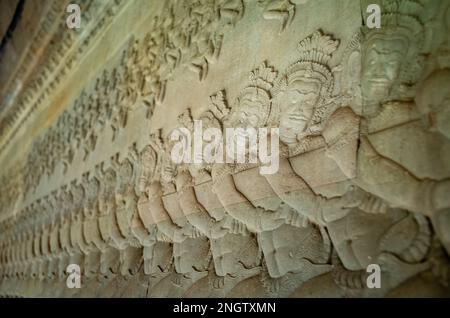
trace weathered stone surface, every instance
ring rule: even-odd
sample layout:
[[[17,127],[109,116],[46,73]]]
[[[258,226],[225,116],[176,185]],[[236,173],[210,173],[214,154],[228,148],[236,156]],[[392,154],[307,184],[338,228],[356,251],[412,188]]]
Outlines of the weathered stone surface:
[[[31,14],[34,4],[27,3],[17,27],[0,54],[0,296],[97,297],[450,297],[450,38],[450,2],[437,0],[388,0],[356,2],[352,0],[202,0],[70,1],[81,4],[81,28],[72,30],[66,24],[68,1],[46,0]],[[261,174],[263,162],[175,163],[171,153],[176,145],[170,134],[195,135],[196,120],[201,120],[203,129],[214,128],[225,135],[228,128],[279,128],[279,164],[275,174]],[[366,7],[373,2],[381,7],[381,28],[368,28]],[[81,288],[70,288],[71,266],[80,266]],[[381,288],[370,288],[372,265],[380,269]]]

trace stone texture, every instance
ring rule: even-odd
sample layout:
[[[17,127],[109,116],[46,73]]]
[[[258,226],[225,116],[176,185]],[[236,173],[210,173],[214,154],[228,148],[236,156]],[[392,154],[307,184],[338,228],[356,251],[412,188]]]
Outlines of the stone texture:
[[[0,295],[7,297],[282,297],[448,297],[450,273],[450,103],[450,6],[448,1],[408,0],[356,1],[350,0],[262,0],[80,1],[82,20],[80,30],[67,29],[65,7],[69,2],[47,0],[29,16],[30,4],[25,5],[23,19],[2,53],[0,71],[0,229]],[[193,132],[194,120],[201,120],[204,128],[280,128],[279,170],[274,174],[260,174],[261,163],[175,164],[170,155],[174,142],[169,139],[174,130]],[[370,29],[364,24],[370,2],[381,6],[381,29]],[[80,265],[82,288],[67,288],[68,265]],[[372,263],[381,267],[381,288],[368,288],[369,268]],[[22,31],[34,24],[32,32]]]

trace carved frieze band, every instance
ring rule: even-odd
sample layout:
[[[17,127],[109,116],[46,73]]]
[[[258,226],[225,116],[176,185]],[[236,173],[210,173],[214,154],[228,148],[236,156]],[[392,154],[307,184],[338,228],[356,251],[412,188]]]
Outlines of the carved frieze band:
[[[388,0],[383,2],[383,29],[370,29],[363,26],[343,48],[341,40],[319,29],[298,40],[296,60],[285,68],[277,68],[265,60],[249,72],[248,81],[241,84],[238,96],[230,101],[226,89],[211,93],[208,110],[198,116],[205,128],[217,128],[223,132],[230,127],[279,128],[280,148],[279,169],[276,174],[259,174],[260,164],[221,163],[175,164],[170,156],[174,142],[160,131],[149,136],[146,145],[140,149],[136,143],[80,175],[54,191],[34,200],[12,217],[0,223],[0,274],[4,281],[1,292],[17,282],[38,282],[55,286],[52,295],[65,296],[82,294],[127,296],[130,289],[134,296],[195,296],[204,291],[208,296],[226,297],[239,284],[253,277],[261,287],[261,296],[286,297],[300,292],[304,283],[325,274],[333,276],[333,296],[385,296],[401,284],[430,268],[436,283],[449,286],[449,202],[450,176],[449,167],[422,155],[421,149],[450,149],[448,125],[442,125],[448,113],[450,68],[427,68],[439,44],[431,51],[421,1]],[[117,67],[102,73],[92,91],[85,91],[34,144],[23,176],[15,179],[24,189],[12,185],[0,194],[2,214],[8,214],[25,195],[31,198],[42,177],[52,175],[59,162],[70,168],[75,154],[81,151],[86,159],[97,147],[97,137],[108,125],[114,133],[112,143],[127,125],[127,117],[136,107],[145,105],[150,119],[155,105],[164,101],[167,82],[180,65],[187,66],[205,81],[210,67],[219,57],[225,28],[234,26],[243,16],[244,8],[242,0],[215,1],[213,7],[195,6],[175,15],[171,6],[163,17],[158,17],[145,37],[132,42]],[[282,20],[281,33],[288,26],[295,13],[294,1],[258,1],[264,18]],[[80,265],[89,288],[73,291],[65,287],[65,270],[70,263]],[[379,290],[367,287],[367,267],[376,263],[387,273]],[[178,116],[180,126],[193,132],[194,119],[189,109]],[[339,62],[333,62],[339,49],[343,53]],[[405,151],[417,161],[413,162],[403,155]],[[438,146],[426,148],[430,139]],[[332,187],[340,189],[329,196]]]
[[[5,98],[3,104],[4,114],[1,120],[0,141],[0,154],[5,149],[21,126],[58,85],[74,68],[98,34],[108,25],[124,3],[122,0],[116,0],[106,3],[92,0],[82,4],[82,8],[86,8],[84,16],[86,27],[82,33],[68,32],[64,20],[61,16],[65,11],[65,7],[68,2],[55,1],[49,11],[48,18],[42,22],[42,26],[30,48],[25,59],[30,55],[30,61],[34,60],[31,55],[42,55],[36,53],[36,46],[41,46],[45,43],[51,43],[50,39],[53,38],[55,43],[49,45],[45,52],[45,57],[38,70],[33,69],[33,75],[25,87],[20,89],[20,93],[17,98]],[[15,78],[10,85],[20,82],[24,72],[31,72],[25,63],[20,68]],[[8,104],[14,103],[14,107],[8,109]]]

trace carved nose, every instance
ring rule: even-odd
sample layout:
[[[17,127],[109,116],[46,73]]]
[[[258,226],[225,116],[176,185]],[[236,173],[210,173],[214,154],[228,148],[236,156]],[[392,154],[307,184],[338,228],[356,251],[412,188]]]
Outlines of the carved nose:
[[[382,77],[386,72],[385,73],[386,66],[381,63],[377,64],[376,64],[373,69],[374,69],[373,74],[376,77]]]

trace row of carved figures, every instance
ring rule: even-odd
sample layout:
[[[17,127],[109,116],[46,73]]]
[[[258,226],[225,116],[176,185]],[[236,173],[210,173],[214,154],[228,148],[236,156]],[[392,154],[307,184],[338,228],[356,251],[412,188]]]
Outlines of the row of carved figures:
[[[97,79],[93,89],[81,92],[80,97],[61,115],[56,123],[34,142],[19,182],[3,182],[22,184],[12,184],[10,188],[12,193],[3,193],[4,209],[8,210],[12,209],[11,204],[17,196],[16,192],[19,187],[23,196],[31,196],[45,176],[51,177],[58,164],[66,171],[73,161],[75,154],[81,153],[81,161],[96,149],[98,137],[109,126],[114,140],[120,131],[126,127],[129,111],[141,104],[147,106],[147,116],[152,116],[155,105],[163,101],[167,82],[171,80],[175,67],[183,66],[202,74],[201,78],[206,77],[208,66],[216,61],[219,55],[226,26],[233,26],[242,18],[244,6],[241,0],[208,1],[197,1],[187,7],[185,3],[168,3],[161,17],[156,17],[151,29],[143,39],[130,42],[129,47],[125,50],[118,66],[110,71],[105,70]],[[287,0],[257,2],[264,8],[264,18],[271,19],[292,20],[296,6]],[[419,12],[424,8],[416,1],[402,1],[407,4],[398,5],[406,12],[412,9]],[[344,90],[351,88],[351,84],[359,84],[354,78],[351,82],[342,84]],[[419,40],[423,35],[423,31],[414,33]],[[392,6],[395,1],[387,1],[387,7]],[[9,176],[4,180],[16,179]],[[384,16],[390,16],[388,11]],[[409,19],[414,21],[414,15]]]
[[[206,78],[209,64],[215,63],[219,55],[224,32],[227,26],[236,24],[241,18],[243,13],[243,0],[222,0],[224,1],[171,2],[166,5],[161,16],[156,16],[150,31],[142,40],[137,39],[130,42],[129,46],[123,53],[119,66],[110,71],[105,70],[97,79],[90,93],[83,91],[71,106],[59,118],[56,124],[35,142],[29,157],[27,166],[28,172],[24,174],[26,189],[33,189],[38,186],[39,180],[44,176],[53,174],[58,163],[62,162],[64,170],[72,163],[75,153],[83,151],[83,160],[96,149],[97,139],[107,126],[111,127],[113,142],[119,132],[126,126],[128,112],[141,105],[147,106],[147,118],[151,117],[155,105],[163,101],[167,82],[171,80],[173,72],[177,67],[185,66],[199,74],[200,80]]]
[[[340,66],[331,65],[332,56],[340,44],[331,36],[318,30],[298,43],[299,59],[279,73],[265,63],[250,73],[249,82],[230,105],[223,90],[211,96],[210,109],[199,116],[204,129],[279,127],[280,147],[279,168],[277,174],[259,174],[259,164],[174,164],[170,155],[174,143],[158,133],[151,136],[145,149],[137,149],[137,145],[113,157],[57,191],[35,201],[13,218],[2,222],[2,291],[17,289],[18,295],[39,293],[38,289],[53,283],[52,295],[67,295],[75,292],[66,288],[64,272],[68,264],[79,264],[89,288],[78,290],[78,295],[125,295],[158,296],[240,295],[238,289],[262,291],[269,296],[296,295],[307,284],[328,275],[334,278],[330,289],[343,296],[383,296],[419,274],[432,271],[437,283],[449,286],[450,224],[450,169],[446,155],[450,153],[449,100],[450,69],[444,68],[424,69],[434,57],[433,52],[423,52],[424,26],[414,14],[419,2],[406,0],[391,1],[393,12],[387,12],[381,29],[364,29],[348,43]],[[366,267],[377,263],[382,269],[382,289],[368,289],[366,283]],[[188,110],[179,116],[179,125],[193,131],[193,118]]]
[[[126,127],[128,113],[142,104],[147,108],[147,119],[152,116],[155,105],[162,103],[165,97],[167,83],[172,79],[174,70],[180,67],[185,67],[198,75],[200,81],[204,80],[207,76],[210,65],[216,63],[220,53],[226,27],[235,25],[244,15],[244,5],[242,0],[207,0],[190,3],[180,2],[168,3],[161,15],[156,17],[150,31],[143,39],[131,41],[128,48],[124,50],[119,66],[110,71],[105,70],[96,80],[96,84],[89,94],[83,91],[73,104],[59,118],[56,124],[35,142],[27,163],[27,171],[24,175],[25,192],[36,188],[43,176],[53,174],[58,163],[62,163],[64,171],[71,165],[75,154],[81,151],[83,160],[95,150],[99,136],[108,125],[112,131],[113,142],[120,131]],[[258,1],[259,6],[263,8],[263,18],[282,20],[282,31],[291,23],[295,13],[295,5],[288,0],[266,1]]]
[[[16,295],[87,296],[158,296],[209,295],[226,296],[243,281],[257,276],[268,296],[289,296],[308,281],[331,271],[337,287],[354,296],[382,296],[408,279],[429,268],[431,259],[434,270],[440,279],[448,275],[448,265],[439,245],[430,246],[433,235],[427,218],[419,214],[389,207],[378,198],[354,187],[341,196],[329,198],[316,194],[304,186],[304,180],[282,164],[283,174],[263,177],[259,173],[258,166],[218,165],[207,167],[174,165],[159,136],[153,134],[151,143],[138,153],[134,145],[123,158],[116,156],[98,166],[95,171],[85,173],[80,181],[76,180],[30,205],[19,216],[15,227],[3,226],[1,260],[2,292],[16,291]],[[383,270],[383,289],[369,290],[366,285],[367,274],[365,267],[371,263],[379,264]],[[69,264],[78,264],[82,269],[82,289],[72,290],[65,285],[67,277],[66,269]],[[285,185],[286,179],[290,179],[291,189],[283,193],[279,190]],[[264,195],[247,185],[249,178]],[[57,288],[48,290],[48,285]]]

